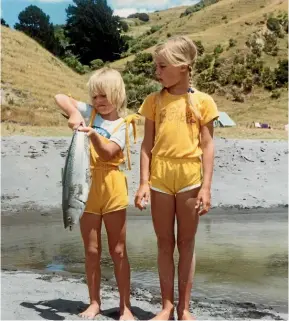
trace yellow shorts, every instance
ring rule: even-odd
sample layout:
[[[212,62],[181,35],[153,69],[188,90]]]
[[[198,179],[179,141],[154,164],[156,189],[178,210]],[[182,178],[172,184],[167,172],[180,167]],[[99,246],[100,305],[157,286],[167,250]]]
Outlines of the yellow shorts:
[[[174,195],[178,193],[188,191],[196,188],[201,186],[202,182],[202,163],[200,158],[186,159],[176,159],[153,156],[151,164],[151,173],[150,177],[151,189],[157,191],[169,194]]]
[[[92,169],[92,179],[91,186],[88,198],[86,205],[85,212],[100,215],[124,209],[128,206],[128,192],[126,176],[116,167],[102,167],[104,166]]]

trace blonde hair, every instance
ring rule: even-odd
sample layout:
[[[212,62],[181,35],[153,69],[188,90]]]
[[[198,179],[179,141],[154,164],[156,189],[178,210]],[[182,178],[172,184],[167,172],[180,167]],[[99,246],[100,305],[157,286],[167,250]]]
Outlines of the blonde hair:
[[[108,67],[104,67],[94,72],[94,73],[90,78],[87,84],[91,100],[93,100],[93,97],[97,95],[106,95],[108,101],[115,107],[117,111],[119,116],[121,117],[125,116],[126,112],[127,100],[124,82],[120,73],[116,70]]]
[[[175,36],[170,38],[164,43],[157,45],[155,51],[155,57],[161,57],[171,65],[178,66],[187,65],[189,74],[189,86],[187,96],[187,101],[189,108],[195,115],[199,119],[201,119],[201,115],[199,110],[195,104],[193,97],[192,87],[193,85],[193,66],[195,61],[197,57],[197,49],[193,41],[189,37],[185,36]],[[163,89],[160,93],[160,97],[163,91]]]

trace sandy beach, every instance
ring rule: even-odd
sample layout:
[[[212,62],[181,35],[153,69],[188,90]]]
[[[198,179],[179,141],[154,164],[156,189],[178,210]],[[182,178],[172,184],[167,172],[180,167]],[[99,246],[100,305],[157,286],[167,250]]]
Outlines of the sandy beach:
[[[41,241],[55,238],[54,243],[62,244],[64,236],[61,219],[61,168],[63,167],[70,138],[26,137],[18,136],[2,138],[2,236],[2,246],[5,250],[4,262],[8,262],[6,253],[23,253],[24,257],[34,256],[35,263],[43,251]],[[220,211],[238,211],[245,214],[251,211],[264,211],[270,217],[270,211],[279,211],[283,213],[278,229],[282,228],[283,236],[288,204],[288,147],[286,141],[235,140],[216,139],[215,167],[212,191],[213,210],[215,219]],[[2,259],[2,287],[1,320],[35,320],[39,319],[50,320],[78,319],[77,313],[87,304],[87,290],[83,273],[74,273],[62,271],[50,271],[42,269],[34,270],[28,262],[26,267],[3,266]],[[250,320],[254,319],[279,320],[287,320],[287,311],[278,311],[266,303],[266,296],[261,304],[253,302],[248,294],[248,300],[237,301],[220,295],[210,299],[210,295],[192,298],[191,309],[198,320]],[[143,282],[143,286],[133,286],[132,295],[132,304],[135,317],[140,320],[148,320],[160,309],[159,291]],[[114,283],[109,279],[104,279],[102,288],[103,312],[96,319],[117,319],[118,295]],[[130,201],[131,205],[138,185],[139,173],[139,155],[140,141],[131,148],[133,171],[127,172]],[[33,248],[30,239],[26,244],[24,238],[33,233],[37,234]],[[259,222],[263,222],[260,215],[253,229],[260,228],[260,237],[264,232]],[[234,220],[226,227],[226,218],[223,217],[225,230],[235,225]],[[274,248],[279,246],[280,240],[272,237]],[[251,257],[258,256],[258,234],[255,239],[257,250]],[[240,245],[231,244],[231,251],[236,251]],[[207,238],[200,237],[200,242],[207,242],[212,235]],[[246,225],[240,220],[239,225],[246,231]],[[264,235],[269,238],[274,228]],[[237,253],[233,258],[239,266]],[[279,268],[277,262],[270,271]],[[260,252],[266,254],[267,248],[262,248]],[[250,247],[243,239],[243,246]],[[266,225],[270,229],[270,218]],[[53,221],[57,224],[49,229]],[[210,229],[210,225],[205,225],[204,229]],[[245,232],[238,230],[241,237]],[[220,247],[224,240],[219,239]],[[144,245],[149,242],[144,238]],[[205,219],[210,220],[209,213]],[[134,226],[131,220],[131,231]],[[251,242],[249,232],[247,238]],[[215,246],[214,253],[219,248]],[[219,224],[215,229],[220,230]],[[154,242],[151,247],[155,250]],[[51,236],[54,230],[56,234]],[[243,293],[247,293],[244,287]],[[218,242],[216,238],[213,242]]]

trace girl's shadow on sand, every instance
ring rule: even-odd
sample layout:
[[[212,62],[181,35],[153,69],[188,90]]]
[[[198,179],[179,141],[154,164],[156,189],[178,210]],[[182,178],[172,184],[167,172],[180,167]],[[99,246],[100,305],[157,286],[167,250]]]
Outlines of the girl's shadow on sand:
[[[20,305],[26,308],[33,309],[38,312],[40,317],[47,320],[64,320],[68,318],[63,316],[62,316],[57,313],[66,313],[70,315],[78,315],[88,306],[81,301],[75,301],[60,299],[55,299],[55,300],[32,302],[22,302]],[[132,306],[132,312],[135,317],[139,320],[148,320],[156,316],[153,313],[145,311],[138,307]],[[95,319],[101,319],[101,316],[107,318],[115,320],[119,320],[119,312],[118,308],[109,308],[111,309],[102,310],[100,315]]]

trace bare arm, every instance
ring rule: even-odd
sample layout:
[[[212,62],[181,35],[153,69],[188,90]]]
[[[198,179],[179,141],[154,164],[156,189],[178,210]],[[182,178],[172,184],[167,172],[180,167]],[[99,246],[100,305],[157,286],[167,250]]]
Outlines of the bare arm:
[[[91,127],[82,126],[78,128],[78,131],[86,132],[88,137],[89,137],[93,145],[95,150],[100,157],[103,161],[108,161],[114,157],[121,149],[121,147],[116,143],[112,141],[106,143],[102,140],[100,135]]]
[[[81,114],[77,108],[77,101],[74,99],[63,94],[58,94],[55,96],[55,100],[58,106],[69,116],[68,125],[71,129],[77,126],[82,122],[84,123],[84,120]]]
[[[198,209],[198,215],[202,215],[206,214],[209,210],[211,206],[211,187],[213,171],[214,157],[214,151],[213,132],[214,128],[213,125],[213,121],[212,121],[201,127],[201,148],[203,152],[203,181],[202,186],[199,192],[196,204],[196,208]]]
[[[153,147],[154,143],[155,133],[155,123],[147,118],[145,121],[145,129],[144,138],[141,146],[140,169],[140,185],[135,197],[135,206],[142,210],[146,207],[142,202],[143,200],[146,204],[148,202],[150,193],[149,181],[150,173],[151,151]]]
[[[208,189],[209,190],[211,189],[212,177],[213,173],[214,155],[214,151],[213,132],[214,128],[213,125],[213,121],[212,121],[207,124],[201,128],[201,148],[203,152],[203,181],[202,188]]]
[[[144,138],[141,147],[140,169],[140,184],[148,184],[149,181],[150,171],[151,151],[153,147],[155,135],[155,123],[152,121],[148,119],[145,120],[145,125]]]
[[[94,147],[97,153],[100,157],[101,159],[105,161],[109,161],[111,159],[121,150],[120,146],[116,143],[111,141],[109,143],[105,143],[101,140],[100,136],[96,131],[92,129],[89,133],[88,136],[89,136]],[[82,129],[79,130],[82,131]]]

